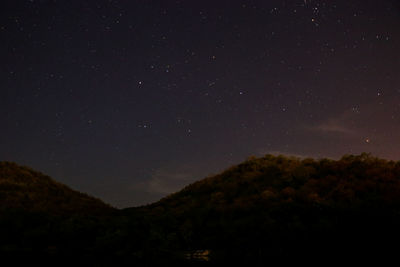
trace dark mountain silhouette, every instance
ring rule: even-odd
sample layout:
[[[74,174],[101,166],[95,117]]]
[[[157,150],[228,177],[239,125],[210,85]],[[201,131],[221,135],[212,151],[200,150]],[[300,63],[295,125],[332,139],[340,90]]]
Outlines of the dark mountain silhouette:
[[[391,242],[396,242],[400,236],[400,162],[388,161],[363,154],[358,156],[348,155],[339,160],[324,159],[320,160],[268,155],[261,158],[252,158],[217,175],[203,179],[151,205],[132,210],[146,215],[151,223],[165,242],[164,249],[167,250],[177,244],[183,249],[189,248],[193,251],[202,250],[211,250],[211,258],[225,262],[229,259],[234,263],[242,261],[262,264],[273,259],[291,259],[326,258],[339,259],[364,257],[386,258],[390,255],[396,255],[394,247]]]
[[[79,258],[88,260],[87,255],[94,255],[97,248],[97,238],[105,234],[110,227],[107,223],[110,217],[114,215],[116,210],[100,200],[83,193],[77,192],[45,175],[32,169],[9,162],[0,162],[0,255],[4,262],[11,261],[13,266],[47,265],[67,266]]]
[[[9,163],[2,163],[0,170],[0,202],[2,206],[0,220],[0,253],[10,255],[31,253],[38,255],[61,257],[85,256],[91,262],[114,265],[131,264],[158,264],[181,263],[185,265],[238,264],[264,265],[273,261],[319,262],[349,259],[357,260],[388,259],[397,255],[397,246],[393,245],[400,237],[400,162],[389,161],[363,154],[356,156],[345,156],[339,160],[323,159],[319,160],[267,155],[261,158],[252,158],[217,175],[203,179],[151,205],[114,211],[102,202],[72,190],[35,171]],[[56,208],[64,206],[65,213],[57,213]],[[57,204],[47,204],[46,199],[55,199]],[[84,212],[92,209],[98,212]]]
[[[47,176],[28,167],[22,166],[9,162],[0,162],[0,210],[8,209],[9,210],[21,210],[35,212],[49,212],[53,214],[73,213],[84,214],[88,214],[101,213],[112,208],[100,200],[83,193],[78,192],[73,190],[67,186],[58,182]]]

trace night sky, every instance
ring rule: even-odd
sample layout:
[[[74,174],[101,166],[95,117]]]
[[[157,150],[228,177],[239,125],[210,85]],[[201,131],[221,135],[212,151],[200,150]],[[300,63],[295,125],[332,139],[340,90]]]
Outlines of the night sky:
[[[9,0],[0,2],[0,104],[1,118],[0,141],[0,159],[30,166],[77,190],[96,196],[117,207],[135,206],[152,202],[194,181],[219,172],[252,156],[261,156],[268,153],[316,157],[340,158],[344,154],[358,154],[365,151],[387,159],[400,160],[400,3],[395,0],[295,0],[245,1],[93,0],[29,0]]]

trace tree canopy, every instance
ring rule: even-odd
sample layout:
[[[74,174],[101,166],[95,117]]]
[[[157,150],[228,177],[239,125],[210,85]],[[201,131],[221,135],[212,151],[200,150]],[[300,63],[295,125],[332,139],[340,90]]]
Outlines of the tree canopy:
[[[388,257],[396,254],[394,243],[400,238],[400,162],[385,160],[364,153],[360,155],[345,155],[340,160],[302,158],[268,155],[258,158],[253,157],[214,176],[204,178],[150,205],[122,210],[113,209],[99,200],[73,190],[32,169],[7,162],[0,162],[0,254],[22,254],[31,253],[41,255],[83,255],[101,262],[125,262],[143,264],[151,263],[166,264],[173,262],[196,263],[207,258],[208,263],[239,263],[264,264],[272,260],[295,259],[337,258]],[[197,257],[204,254],[208,257]]]

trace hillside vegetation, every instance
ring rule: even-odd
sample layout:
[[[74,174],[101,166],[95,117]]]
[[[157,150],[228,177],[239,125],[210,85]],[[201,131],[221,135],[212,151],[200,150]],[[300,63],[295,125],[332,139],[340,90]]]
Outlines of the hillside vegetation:
[[[292,203],[322,207],[340,208],[363,207],[367,208],[396,207],[400,204],[400,162],[389,161],[373,157],[365,153],[358,156],[348,155],[337,161],[328,159],[316,160],[310,158],[306,159],[301,159],[290,157],[267,155],[261,158],[252,158],[217,175],[206,178],[188,186],[182,190],[165,198],[149,207],[150,208],[164,207],[179,213],[179,209],[188,210],[195,210],[207,208],[222,212],[227,212],[235,210],[246,210],[253,206],[261,205],[265,209],[277,204]]]
[[[45,211],[53,214],[72,213],[82,213],[90,214],[103,212],[111,207],[100,200],[83,193],[78,192],[61,183],[57,182],[48,176],[34,170],[28,167],[22,166],[9,162],[0,162],[0,210],[8,209],[30,211]]]
[[[128,262],[128,265],[184,263],[198,265],[236,263],[258,265],[263,265],[274,260],[309,261],[356,259],[388,259],[398,254],[395,244],[400,237],[400,162],[388,161],[365,154],[356,156],[346,155],[339,160],[323,159],[319,160],[269,155],[259,158],[251,158],[217,175],[203,179],[151,205],[114,211],[101,202],[57,183],[48,177],[24,167],[9,163],[0,163],[0,199],[1,207],[0,226],[2,238],[0,242],[0,253],[32,253],[44,255],[85,255],[93,262],[120,264]],[[56,212],[57,206],[66,211],[98,210],[94,213],[81,212],[73,213],[63,212],[61,216]]]
[[[364,154],[357,156],[347,155],[338,160],[323,159],[319,160],[267,155],[261,158],[252,158],[217,175],[203,179],[151,205],[137,209],[149,218],[164,241],[166,250],[176,244],[180,244],[181,248],[206,249],[212,250],[214,259],[224,261],[231,258],[235,263],[241,259],[248,261],[263,262],[267,259],[284,257],[307,258],[312,253],[313,257],[355,257],[364,255],[379,256],[394,253],[395,247],[389,245],[391,241],[396,242],[399,237],[400,215],[400,162],[388,161]]]
[[[97,239],[104,235],[111,226],[108,222],[116,210],[100,200],[74,190],[58,182],[47,176],[28,167],[22,166],[9,162],[0,162],[0,255],[4,260],[7,256],[16,265],[33,265],[35,257],[43,265],[47,262],[50,266],[55,257],[59,259],[56,265],[60,266],[67,262],[73,256],[75,258],[97,253]],[[59,261],[62,257],[63,261]]]

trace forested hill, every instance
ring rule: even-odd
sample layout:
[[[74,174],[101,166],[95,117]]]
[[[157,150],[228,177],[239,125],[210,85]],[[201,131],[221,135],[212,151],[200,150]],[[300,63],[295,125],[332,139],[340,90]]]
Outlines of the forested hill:
[[[70,266],[76,263],[77,259],[85,259],[90,262],[92,257],[100,255],[105,251],[97,252],[101,249],[98,240],[107,235],[107,231],[113,227],[115,223],[108,223],[118,211],[100,200],[83,193],[78,192],[54,180],[48,176],[29,168],[9,162],[0,162],[0,255],[4,262],[12,262],[14,266]]]
[[[125,264],[139,266],[158,266],[178,263],[184,266],[217,264],[264,266],[276,259],[281,262],[287,259],[299,262],[319,262],[329,259],[346,260],[350,258],[360,260],[395,258],[398,249],[394,245],[400,238],[400,162],[389,161],[362,154],[357,156],[345,156],[338,160],[325,159],[317,160],[268,155],[260,158],[252,158],[217,175],[200,180],[151,205],[121,210],[113,209],[99,200],[73,190],[36,171],[7,162],[0,163],[0,246],[0,255],[21,255],[28,259],[27,255],[40,255],[42,259],[85,257],[90,266],[116,266]]]
[[[317,160],[268,155],[261,158],[252,158],[219,174],[196,182],[156,203],[134,210],[148,215],[149,221],[158,226],[159,233],[166,241],[166,249],[173,244],[178,244],[184,248],[208,249],[214,252],[213,257],[223,262],[230,258],[235,262],[241,259],[264,263],[274,257],[283,258],[289,255],[300,258],[315,257],[334,257],[343,259],[348,256],[355,258],[367,255],[379,257],[395,252],[391,242],[396,242],[400,235],[400,162],[389,161],[373,157],[367,154],[362,154],[357,156],[347,155],[338,160],[325,159]]]
[[[65,185],[55,181],[50,177],[25,166],[20,166],[15,163],[9,162],[0,162],[0,211],[9,210],[20,210],[32,212],[48,212],[52,214],[63,214],[67,213],[78,214],[92,214],[101,213],[113,209],[100,200],[83,193],[75,191]]]
[[[201,210],[206,208],[222,212],[237,210],[245,210],[260,205],[264,208],[291,203],[298,205],[308,205],[312,207],[349,208],[353,207],[378,208],[400,207],[400,162],[389,161],[377,158],[365,153],[357,156],[349,155],[343,157],[339,160],[324,159],[316,160],[310,158],[302,159],[291,157],[267,155],[261,158],[252,158],[217,175],[200,180],[146,208],[151,209],[165,208],[179,213],[185,210]]]

